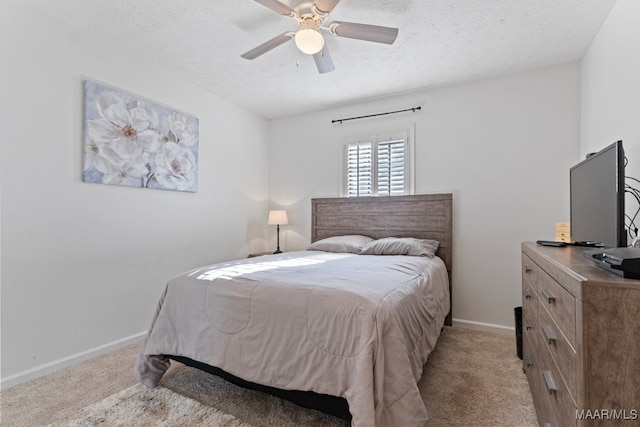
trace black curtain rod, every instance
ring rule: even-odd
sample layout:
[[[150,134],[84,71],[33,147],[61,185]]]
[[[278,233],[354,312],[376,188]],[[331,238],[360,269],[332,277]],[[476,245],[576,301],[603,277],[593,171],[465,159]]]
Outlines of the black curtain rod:
[[[337,122],[341,123],[345,121],[360,119],[379,116],[398,113],[411,111],[414,112],[417,110],[421,110],[421,106],[411,108],[407,109],[388,112],[374,114],[362,116],[348,118],[332,120],[331,123],[335,123]]]

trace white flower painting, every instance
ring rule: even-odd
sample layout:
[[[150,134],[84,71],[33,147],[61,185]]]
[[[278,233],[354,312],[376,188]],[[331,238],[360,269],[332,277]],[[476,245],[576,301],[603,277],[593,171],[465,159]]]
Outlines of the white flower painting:
[[[195,192],[198,186],[198,143],[199,136],[198,119],[188,115],[140,98],[85,79],[84,86],[84,137],[85,151],[83,181],[87,182]]]

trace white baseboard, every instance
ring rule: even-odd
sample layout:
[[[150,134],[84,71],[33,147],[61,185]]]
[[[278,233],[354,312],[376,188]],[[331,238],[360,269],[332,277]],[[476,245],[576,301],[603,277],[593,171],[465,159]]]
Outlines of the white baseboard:
[[[452,321],[454,327],[458,327],[478,330],[506,335],[515,336],[515,327],[511,327],[500,325],[485,323],[453,318]]]
[[[145,337],[147,330],[134,335],[79,353],[15,374],[9,376],[4,378],[0,379],[0,390],[49,374],[98,356],[108,353],[117,349],[141,340]]]

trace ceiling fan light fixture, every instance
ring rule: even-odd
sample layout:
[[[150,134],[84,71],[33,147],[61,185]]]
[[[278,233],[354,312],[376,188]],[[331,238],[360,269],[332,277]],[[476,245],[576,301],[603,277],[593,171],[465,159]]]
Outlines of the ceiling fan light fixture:
[[[299,50],[306,54],[313,55],[319,52],[323,49],[325,41],[322,35],[317,30],[308,28],[299,30],[295,35],[295,43]]]

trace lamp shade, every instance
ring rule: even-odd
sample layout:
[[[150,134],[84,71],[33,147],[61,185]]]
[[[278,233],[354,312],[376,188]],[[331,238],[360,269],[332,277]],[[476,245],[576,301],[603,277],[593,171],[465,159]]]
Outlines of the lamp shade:
[[[271,225],[284,225],[288,224],[288,219],[286,210],[270,210],[269,213],[268,220],[268,224]]]

